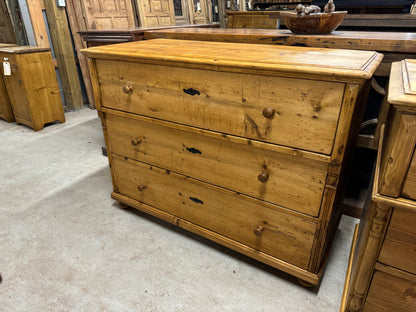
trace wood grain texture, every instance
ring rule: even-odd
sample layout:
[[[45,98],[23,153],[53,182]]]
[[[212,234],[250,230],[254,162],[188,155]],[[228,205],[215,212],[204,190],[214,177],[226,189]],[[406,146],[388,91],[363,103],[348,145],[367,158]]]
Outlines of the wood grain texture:
[[[139,13],[139,22],[140,26],[144,27],[167,26],[171,25],[175,25],[175,14],[173,5],[173,1],[163,0],[155,0],[141,1],[135,0]]]
[[[416,274],[416,230],[414,225],[416,224],[416,212],[405,209],[395,208],[392,215],[387,233],[379,255],[379,262],[411,273]]]
[[[242,243],[254,249],[259,250],[305,269],[307,268],[314,236],[316,225],[312,220],[302,216],[285,215],[284,210],[247,197],[206,184],[190,178],[149,165],[113,155],[112,164],[115,170],[115,178],[118,191],[121,194],[145,203],[151,206],[162,207],[164,211]],[[263,228],[257,236],[254,232],[259,227]],[[141,185],[144,189],[140,190]]]
[[[260,49],[258,45],[240,44],[229,44],[221,42],[214,42],[160,39],[126,43],[118,45],[116,49],[110,45],[90,48],[82,51],[89,57],[95,58],[119,60],[166,65],[171,65],[173,61],[180,66],[187,67],[196,67],[213,70],[222,70],[226,69],[230,71],[247,72],[253,71],[270,75],[277,75],[311,77],[322,79],[360,82],[364,79],[370,79],[382,59],[382,55],[378,53],[369,51],[352,51],[332,49],[327,51],[314,48],[302,48],[296,47],[263,45]]]
[[[57,121],[64,122],[65,120],[59,88],[50,52],[37,52],[37,48],[25,47],[16,47],[14,53],[8,53],[12,48],[0,50],[0,58],[8,57],[11,67],[11,76],[3,76],[15,117],[17,122],[31,127],[35,130],[41,130],[46,123]],[[29,53],[30,50],[36,51]]]
[[[101,95],[107,99],[105,106],[111,108],[216,131],[326,154],[331,154],[344,90],[344,84],[318,81],[226,73],[182,68],[97,60],[97,69],[100,73],[99,80]],[[270,118],[264,117],[263,110],[267,108],[273,109],[274,115]],[[183,90],[193,90],[199,94],[189,95]],[[132,87],[128,93],[122,91],[125,86]],[[146,75],[137,75],[136,72],[146,72]],[[135,104],[140,100],[140,105]]]
[[[416,311],[416,286],[414,282],[406,280],[402,278],[379,271],[375,271],[372,284],[363,310],[365,312],[394,311],[401,312],[412,312]]]
[[[15,119],[12,109],[8,93],[2,77],[1,76],[0,83],[0,118],[8,122],[12,122],[16,120]]]
[[[45,47],[49,48],[50,46],[49,40],[44,17],[43,13],[44,5],[43,0],[26,0],[29,13],[37,46]]]
[[[57,7],[55,1],[44,1],[52,43],[58,64],[65,102],[65,106],[70,109],[78,109],[84,106],[79,78],[73,51],[72,39],[70,33],[66,12],[64,7]]]
[[[226,135],[176,125],[138,116],[123,115],[119,116],[108,113],[106,117],[107,131],[112,152],[121,155],[160,167],[241,193],[298,211],[315,217],[319,215],[327,171],[327,163],[299,157],[299,153],[291,154],[294,149],[279,152],[277,146]],[[260,182],[258,176],[263,173],[268,173],[268,178],[266,182]]]
[[[406,178],[404,182],[402,193],[402,196],[408,198],[415,200],[416,200],[416,153],[414,153],[409,168]]]

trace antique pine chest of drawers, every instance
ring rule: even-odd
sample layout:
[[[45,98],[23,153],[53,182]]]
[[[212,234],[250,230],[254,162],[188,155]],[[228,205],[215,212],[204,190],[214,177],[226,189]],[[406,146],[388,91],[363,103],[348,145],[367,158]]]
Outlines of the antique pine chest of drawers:
[[[416,149],[416,60],[404,60],[392,64],[388,93],[388,100],[390,104],[390,111],[385,126],[385,133],[383,141],[380,145],[371,200],[359,225],[360,231],[356,245],[351,269],[345,285],[350,285],[345,293],[341,311],[386,311],[405,312],[416,311]]]
[[[154,40],[91,48],[83,51],[91,60],[91,72],[98,112],[101,118],[109,154],[114,190],[112,198],[182,227],[291,274],[311,284],[319,284],[324,260],[340,215],[339,205],[345,157],[356,131],[371,76],[383,57],[377,52],[336,50],[158,39]]]
[[[64,122],[65,120],[62,101],[53,63],[50,49],[30,46],[0,47],[0,59],[2,63],[6,62],[10,64],[10,75],[4,75],[4,66],[1,66],[4,81],[10,101],[14,116],[17,123],[26,125],[37,131],[43,129],[45,124],[55,121]]]

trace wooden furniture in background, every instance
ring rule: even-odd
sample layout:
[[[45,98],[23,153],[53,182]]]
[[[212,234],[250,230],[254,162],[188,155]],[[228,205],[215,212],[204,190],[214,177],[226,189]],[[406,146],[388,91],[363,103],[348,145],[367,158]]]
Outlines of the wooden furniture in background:
[[[404,60],[393,63],[392,67],[388,98],[391,108],[387,122],[384,141],[379,150],[372,195],[367,212],[363,217],[360,223],[360,232],[353,261],[352,269],[345,282],[350,285],[342,304],[342,311],[383,311],[412,312],[416,311],[416,160],[416,60]]]
[[[359,122],[369,88],[369,80],[383,57],[376,52],[321,49],[177,40],[156,40],[95,47],[82,51],[91,58],[93,86],[106,140],[114,187],[113,199],[161,218],[291,274],[313,285],[318,284],[323,272],[325,259],[340,217],[340,200],[344,178],[345,162],[359,127]]]
[[[261,29],[278,29],[280,25],[280,16],[279,11],[246,11],[242,12],[238,11],[227,11],[227,28],[238,28]]]
[[[15,119],[12,109],[10,101],[5,84],[4,83],[3,77],[1,77],[0,82],[0,118],[8,122],[12,122],[16,120]],[[0,49],[12,46],[17,46],[14,44],[0,43]]]
[[[3,61],[9,62],[11,67],[11,75],[4,75],[3,66],[1,66],[4,80],[10,100],[14,115],[17,123],[26,125],[34,129],[35,131],[43,129],[45,124],[55,121],[64,122],[65,120],[60,92],[51,55],[50,49],[44,48],[25,46],[13,46],[0,49],[0,58],[3,65]]]

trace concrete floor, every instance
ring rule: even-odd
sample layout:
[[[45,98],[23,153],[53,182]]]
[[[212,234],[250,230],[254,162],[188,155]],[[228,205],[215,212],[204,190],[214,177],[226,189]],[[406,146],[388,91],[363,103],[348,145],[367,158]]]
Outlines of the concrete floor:
[[[300,286],[293,277],[192,234],[132,209],[120,209],[120,205],[110,198],[112,187],[107,158],[102,156],[101,148],[104,144],[100,123],[95,111],[84,109],[80,111],[66,113],[67,123],[50,125],[40,132],[35,132],[28,128],[0,121],[0,271],[3,279],[0,285],[0,311],[118,311],[251,311],[305,311],[338,312],[354,226],[359,220],[343,216],[336,236],[325,275],[319,288],[307,289]]]

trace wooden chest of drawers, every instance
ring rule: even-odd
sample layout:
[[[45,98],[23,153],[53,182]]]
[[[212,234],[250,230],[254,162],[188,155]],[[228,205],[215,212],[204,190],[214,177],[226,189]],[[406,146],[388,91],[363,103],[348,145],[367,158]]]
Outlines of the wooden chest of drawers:
[[[114,188],[113,198],[208,238],[296,276],[312,284],[318,284],[323,270],[323,262],[339,217],[340,209],[336,203],[340,196],[344,159],[356,129],[368,87],[368,81],[383,57],[376,52],[332,50],[173,40],[151,40],[147,41],[91,48],[82,52],[91,58],[92,78],[97,106],[102,122],[109,154]]]
[[[36,130],[43,130],[44,124],[55,121],[65,122],[62,102],[51,55],[50,49],[28,46],[16,46],[12,47],[0,48],[0,58],[1,62],[9,62],[11,69],[11,75],[5,75],[2,68],[3,77],[15,119],[17,123],[26,125]]]
[[[346,303],[342,311],[416,311],[416,188],[415,171],[416,121],[416,60],[406,60],[393,63],[391,74],[388,99],[391,105],[383,143],[379,151],[372,196],[367,212],[360,223],[360,232],[351,272],[350,286],[346,296]]]

